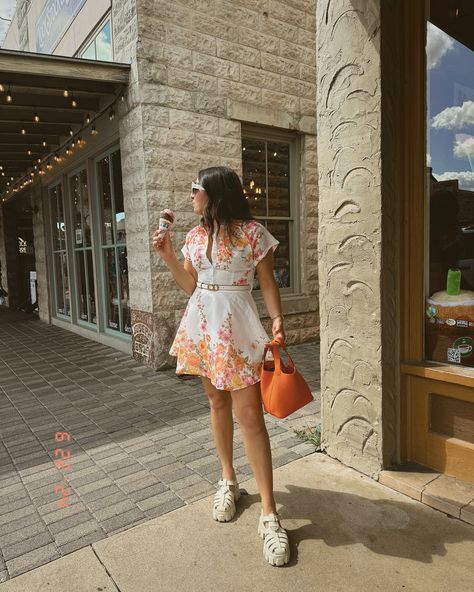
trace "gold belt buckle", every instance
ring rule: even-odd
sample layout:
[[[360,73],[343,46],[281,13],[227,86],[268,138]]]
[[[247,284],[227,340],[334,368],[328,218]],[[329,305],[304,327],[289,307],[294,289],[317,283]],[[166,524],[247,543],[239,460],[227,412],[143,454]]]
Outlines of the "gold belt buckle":
[[[219,285],[217,284],[210,284],[211,290],[215,291],[219,290]]]

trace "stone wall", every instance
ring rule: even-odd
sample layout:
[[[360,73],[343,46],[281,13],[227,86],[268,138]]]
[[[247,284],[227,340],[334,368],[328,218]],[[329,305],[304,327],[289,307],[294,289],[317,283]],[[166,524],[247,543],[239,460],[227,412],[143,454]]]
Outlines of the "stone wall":
[[[4,206],[0,205],[0,275],[0,285],[7,293],[8,291],[7,263],[6,247],[5,226],[4,214],[3,211],[3,207]],[[8,297],[5,298],[5,304],[8,304]]]
[[[189,196],[189,183],[200,168],[217,164],[231,166],[241,174],[241,122],[249,122],[295,130],[301,134],[301,229],[302,295],[284,302],[289,343],[315,338],[318,334],[317,209],[316,108],[315,99],[315,0],[291,0],[285,3],[272,0],[180,0],[175,2],[160,0],[137,0],[136,14],[128,1],[117,16],[121,27],[114,43],[131,48],[127,35],[120,36],[126,21],[137,24],[136,69],[127,100],[128,110],[120,124],[126,199],[132,308],[141,326],[146,325],[154,337],[152,351],[145,361],[159,369],[175,362],[167,353],[187,299],[157,255],[151,251],[151,238],[162,207],[172,207],[179,218],[173,238],[178,255],[188,230],[199,221],[192,211]],[[141,231],[148,227],[148,237]]]
[[[37,290],[39,318],[48,323],[51,321],[50,301],[51,296],[48,284],[48,267],[46,222],[44,212],[44,200],[43,196],[46,190],[40,183],[36,183],[31,188],[32,217],[36,268],[37,278]]]
[[[322,444],[328,454],[373,477],[395,457],[397,426],[397,363],[398,359],[396,281],[397,257],[396,217],[391,211],[397,205],[397,195],[391,190],[390,171],[395,172],[392,152],[382,152],[382,140],[391,129],[393,140],[393,94],[389,89],[394,83],[390,74],[381,79],[381,72],[395,68],[394,52],[382,51],[394,28],[389,9],[382,21],[381,0],[325,0],[317,4],[317,36],[319,211],[320,216],[319,243],[321,338]]]

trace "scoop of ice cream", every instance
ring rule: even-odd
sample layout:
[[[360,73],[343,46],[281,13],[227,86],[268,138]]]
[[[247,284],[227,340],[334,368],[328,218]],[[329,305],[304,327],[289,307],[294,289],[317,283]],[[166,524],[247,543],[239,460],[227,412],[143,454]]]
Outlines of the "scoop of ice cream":
[[[175,215],[173,211],[169,209],[163,209],[160,214],[160,218],[167,220],[172,223],[174,223],[175,219]]]

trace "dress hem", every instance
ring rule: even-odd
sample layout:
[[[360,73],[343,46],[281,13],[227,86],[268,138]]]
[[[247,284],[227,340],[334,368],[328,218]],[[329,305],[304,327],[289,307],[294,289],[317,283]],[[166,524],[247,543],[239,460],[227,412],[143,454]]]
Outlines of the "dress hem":
[[[175,371],[176,375],[187,375],[207,378],[210,380],[212,385],[218,390],[224,390],[230,392],[241,390],[250,386],[252,386],[261,382],[261,378],[258,378],[255,382],[251,384],[245,385],[242,387],[235,389],[224,388],[220,388],[213,383],[210,377],[204,374],[202,374],[186,371],[182,370],[184,371]]]

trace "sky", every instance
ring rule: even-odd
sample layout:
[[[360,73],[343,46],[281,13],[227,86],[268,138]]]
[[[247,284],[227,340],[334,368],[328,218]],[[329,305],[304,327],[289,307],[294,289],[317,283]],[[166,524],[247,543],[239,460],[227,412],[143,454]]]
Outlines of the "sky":
[[[10,23],[3,19],[11,19],[14,13],[16,4],[16,0],[0,0],[0,45],[3,44],[4,39]]]
[[[433,174],[439,180],[458,179],[460,188],[474,191],[474,52],[428,22],[427,49],[428,73],[427,80],[428,114],[427,164],[433,168]]]

